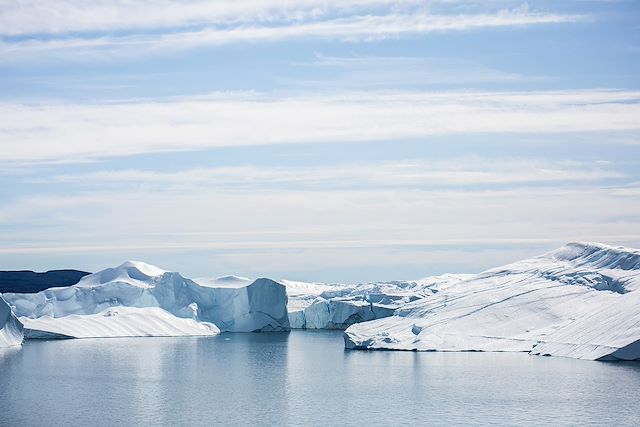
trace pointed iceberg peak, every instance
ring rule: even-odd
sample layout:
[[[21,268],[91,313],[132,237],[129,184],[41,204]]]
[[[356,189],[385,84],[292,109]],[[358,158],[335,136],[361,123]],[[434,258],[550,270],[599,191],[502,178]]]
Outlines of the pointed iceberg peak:
[[[52,288],[36,294],[8,294],[8,302],[20,318],[28,318],[28,329],[42,331],[43,335],[29,335],[30,338],[49,336],[54,333],[75,337],[170,335],[207,335],[218,330],[209,326],[197,328],[192,323],[186,324],[182,319],[189,319],[196,322],[211,324],[224,331],[239,332],[264,331],[288,331],[290,327],[287,312],[287,298],[285,285],[266,279],[253,280],[241,278],[227,278],[227,285],[204,286],[175,272],[168,272],[145,263],[134,261],[127,261],[119,266],[106,269],[84,277],[78,284],[65,288]],[[158,323],[159,328],[145,328],[151,323]],[[176,327],[162,328],[164,322]],[[149,321],[139,322],[140,317],[147,317]],[[92,331],[81,330],[86,327]]]
[[[141,261],[127,260],[116,269],[134,269],[142,273],[147,276],[151,277],[156,276],[160,276],[167,272],[167,271],[153,265]]]
[[[122,282],[139,287],[145,287],[149,286],[154,278],[164,275],[166,271],[150,264],[139,261],[127,261],[114,268],[108,268],[86,276],[78,282],[77,286],[88,287],[103,285],[107,283],[118,282]]]

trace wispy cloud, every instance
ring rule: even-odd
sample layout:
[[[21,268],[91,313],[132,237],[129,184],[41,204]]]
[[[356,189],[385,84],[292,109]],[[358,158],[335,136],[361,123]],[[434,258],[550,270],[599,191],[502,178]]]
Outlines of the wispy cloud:
[[[35,0],[25,0],[18,2],[8,0],[0,2],[0,34],[9,35],[40,34],[55,34],[75,32],[86,32],[143,29],[178,28],[199,25],[237,24],[251,22],[298,21],[315,19],[332,14],[348,14],[360,10],[379,7],[388,8],[392,6],[396,8],[406,6],[413,7],[421,3],[415,0],[288,0],[271,1],[267,0],[183,0],[178,2],[167,0],[137,0],[133,2],[125,0],[58,0],[54,2],[46,2]]]
[[[288,81],[298,86],[310,87],[348,87],[353,88],[391,86],[395,87],[443,85],[464,86],[473,83],[490,83],[495,82],[508,83],[547,80],[545,77],[527,76],[521,74],[506,72],[482,65],[469,60],[445,57],[389,56],[364,56],[360,55],[342,56],[332,56],[317,53],[313,61],[292,63],[292,65],[303,69],[319,69],[331,73],[323,79],[300,79]]]
[[[4,77],[0,108],[0,263],[7,268],[74,267],[101,268],[133,256],[189,273],[189,264],[199,274],[230,273],[270,275],[275,267],[285,272],[314,269],[322,280],[327,270],[337,268],[380,279],[382,269],[407,278],[406,265],[426,275],[425,265],[433,272],[479,269],[540,252],[570,240],[595,240],[632,245],[640,240],[640,204],[636,158],[640,140],[640,95],[629,73],[634,63],[620,50],[633,28],[612,15],[629,13],[631,6],[612,7],[610,15],[594,5],[533,2],[530,9],[523,0],[135,0],[0,0],[0,67]],[[605,42],[584,47],[583,36],[594,37],[620,25]],[[555,45],[551,47],[540,33],[550,29]],[[558,57],[574,63],[557,68]]]
[[[0,2],[0,34],[9,36],[50,34],[110,32],[129,30],[177,29],[198,26],[229,26],[256,23],[271,23],[315,21],[360,15],[423,12],[434,9],[441,14],[448,10],[480,10],[488,12],[500,6],[522,4],[513,10],[522,13],[530,12],[525,2],[511,0],[494,2],[463,0],[431,0],[427,3],[417,0],[221,0],[214,1],[200,0],[183,0],[178,2],[167,0],[139,0],[132,2],[125,0],[59,0],[51,3],[35,0],[23,0],[19,2],[4,0]],[[510,15],[509,9],[498,10],[500,15]]]
[[[26,104],[0,103],[0,161],[9,162],[85,161],[106,156],[120,156],[144,153],[209,149],[215,147],[278,144],[329,143],[349,141],[380,141],[404,138],[423,138],[433,135],[458,135],[474,133],[506,134],[511,133],[529,133],[533,135],[549,133],[617,131],[637,133],[640,129],[640,93],[632,91],[593,91],[536,92],[355,92],[319,95],[311,94],[285,95],[240,93],[217,93],[202,97],[95,104]]]
[[[465,14],[431,14],[418,10],[411,13],[399,13],[388,10],[381,14],[348,15],[323,19],[306,19],[272,23],[252,22],[233,23],[222,26],[208,26],[198,29],[182,29],[167,31],[141,32],[116,36],[103,33],[93,35],[19,39],[10,38],[0,42],[0,59],[6,63],[24,61],[39,61],[55,58],[61,58],[66,60],[109,59],[144,54],[162,54],[205,46],[218,46],[236,43],[272,42],[291,39],[310,38],[335,39],[346,41],[364,41],[427,34],[435,32],[464,31],[486,28],[511,27],[546,24],[568,23],[586,20],[586,16],[529,11],[526,7],[489,13]]]
[[[578,182],[594,182],[625,178],[624,174],[614,169],[612,165],[579,162],[531,160],[507,158],[460,158],[440,161],[373,162],[369,163],[296,167],[274,167],[244,166],[205,168],[198,168],[172,172],[127,169],[123,170],[105,170],[88,173],[65,174],[34,181],[43,184],[75,184],[91,188],[102,188],[109,185],[121,185],[126,187],[132,185],[156,188],[192,189],[199,186],[214,186],[221,190],[273,188],[341,189],[425,188],[472,186],[535,184],[574,185]]]
[[[36,253],[74,251],[76,247],[97,253],[107,248],[150,250],[157,248],[167,251],[217,249],[295,249],[405,247],[427,245],[451,245],[581,240],[637,240],[640,203],[635,195],[621,195],[610,189],[590,187],[584,188],[471,191],[456,192],[403,190],[375,191],[321,191],[311,193],[304,191],[221,192],[214,188],[203,188],[190,192],[167,189],[159,191],[136,190],[81,193],[71,196],[29,196],[1,206],[0,215],[5,225],[20,224],[25,226],[10,228],[3,235],[2,253]],[[625,215],[626,221],[611,221],[613,215]]]
[[[593,240],[635,246],[640,240],[640,200],[636,183],[619,184],[618,165],[614,163],[502,159],[469,159],[434,161],[282,168],[251,166],[213,168],[166,172],[158,164],[155,171],[123,170],[70,173],[47,178],[48,184],[39,182],[36,190],[7,199],[0,207],[0,227],[4,230],[0,252],[5,268],[14,268],[19,259],[32,269],[44,259],[54,263],[47,267],[82,266],[84,260],[104,267],[130,256],[188,271],[190,259],[197,274],[214,274],[211,269],[222,269],[218,273],[272,274],[276,265],[283,272],[314,269],[326,271],[309,279],[323,280],[327,271],[338,268],[393,266],[395,277],[409,277],[403,265],[415,265],[422,275],[429,264],[435,273],[485,268],[522,257],[513,247],[528,251],[526,257],[572,240]],[[496,245],[512,248],[484,259]],[[467,185],[473,181],[488,183],[482,188]],[[353,187],[335,181],[353,181]],[[13,183],[30,178],[18,176]]]

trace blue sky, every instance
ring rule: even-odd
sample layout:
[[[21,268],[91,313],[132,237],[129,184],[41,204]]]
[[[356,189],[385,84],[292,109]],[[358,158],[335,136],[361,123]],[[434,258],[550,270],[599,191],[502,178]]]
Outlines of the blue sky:
[[[359,281],[415,278],[446,272],[473,272],[550,250],[568,241],[585,240],[639,247],[640,235],[640,2],[619,0],[515,1],[387,1],[383,0],[223,1],[0,1],[0,269],[80,268],[92,271],[135,258],[192,276],[241,275],[325,281]]]

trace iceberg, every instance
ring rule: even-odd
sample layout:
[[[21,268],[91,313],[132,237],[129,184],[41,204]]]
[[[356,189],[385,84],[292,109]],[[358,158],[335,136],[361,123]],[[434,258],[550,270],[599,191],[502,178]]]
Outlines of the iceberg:
[[[198,285],[194,294],[194,300],[201,312],[200,318],[211,322],[218,326],[222,331],[239,332],[246,332],[289,331],[290,327],[287,310],[287,297],[285,285],[267,278],[259,278],[247,284],[247,281],[222,281],[218,279],[210,286]]]
[[[288,299],[288,316],[291,328],[296,329],[306,329],[307,327],[305,312],[316,300],[325,301],[325,299],[319,296],[325,292],[342,292],[349,285],[339,284],[314,283],[288,280],[280,280],[285,285]]]
[[[515,351],[544,356],[559,356],[593,360],[640,360],[640,250],[592,243],[571,243],[546,254],[473,275],[441,275],[413,281],[397,281],[357,284],[310,283],[286,280],[276,281],[267,278],[251,279],[235,276],[193,280],[142,262],[132,261],[82,277],[74,286],[47,289],[36,293],[5,293],[0,300],[0,347],[20,344],[24,338],[78,338],[101,337],[211,335],[221,332],[286,331],[291,328],[310,329],[345,329],[345,348],[428,351]]]
[[[282,282],[286,287],[289,300],[289,320],[292,328],[303,329],[345,329],[353,324],[392,316],[397,309],[411,302],[425,298],[437,292],[437,287],[467,279],[469,275],[458,275],[448,274],[415,281],[397,281],[359,284],[358,285],[311,283],[283,280]]]
[[[214,325],[222,331],[242,332],[263,331],[285,331],[290,329],[287,313],[287,299],[285,286],[269,279],[258,279],[252,282],[222,280],[212,283],[199,284],[174,272],[168,272],[157,267],[138,261],[128,261],[115,268],[110,268],[83,277],[77,284],[62,288],[51,288],[34,294],[16,293],[6,293],[5,298],[18,318],[28,324],[30,338],[40,329],[44,333],[56,333],[73,336],[111,336],[110,327],[117,336],[126,322],[133,322],[130,329],[144,336],[151,334],[167,335],[171,331],[183,336],[185,331],[201,332],[202,328],[193,329],[194,324],[181,321],[187,319]],[[162,320],[175,322],[174,328],[155,328]],[[115,319],[110,319],[104,314],[114,307],[120,308]],[[152,316],[148,324],[136,323],[145,313]],[[158,308],[167,313],[154,310],[123,310],[122,307],[137,309]],[[82,320],[82,316],[94,316]],[[169,321],[168,315],[174,319]]]
[[[0,295],[0,348],[18,346],[22,344],[23,338],[23,325],[17,319],[12,312],[10,307]]]
[[[113,307],[96,314],[86,315],[72,315],[56,318],[48,316],[44,316],[33,319],[23,317],[25,336],[28,339],[99,338],[160,336],[208,336],[220,334],[220,330],[213,324],[206,322],[199,322],[193,319],[178,318],[170,313],[157,307],[138,308],[134,307]]]
[[[517,351],[540,355],[562,356],[593,360],[640,360],[640,250],[592,243],[571,243],[556,250],[540,256],[484,272],[461,281],[434,287],[435,293],[399,308],[392,317],[351,325],[345,332],[345,347],[351,349],[368,349],[434,351]]]
[[[633,292],[575,321],[553,333],[541,338],[531,351],[533,355],[570,357],[582,359],[610,361],[619,360],[636,360],[640,359],[640,303],[640,292]]]

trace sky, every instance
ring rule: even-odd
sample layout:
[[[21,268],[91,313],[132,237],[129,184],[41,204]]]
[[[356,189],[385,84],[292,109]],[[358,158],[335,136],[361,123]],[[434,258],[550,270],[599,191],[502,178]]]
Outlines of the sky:
[[[238,1],[0,0],[0,270],[71,268],[96,271],[134,258],[192,277],[235,275],[335,282],[413,279],[449,272],[472,273],[549,251],[570,241],[592,241],[640,248],[640,2],[632,0],[513,1],[509,0],[322,0]]]

